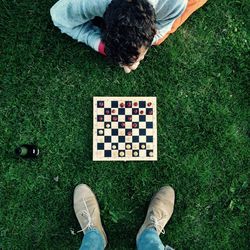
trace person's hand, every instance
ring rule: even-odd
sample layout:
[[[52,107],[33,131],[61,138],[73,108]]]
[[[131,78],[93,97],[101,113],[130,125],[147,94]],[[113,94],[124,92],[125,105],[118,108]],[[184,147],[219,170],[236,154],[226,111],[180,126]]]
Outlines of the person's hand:
[[[122,66],[125,72],[126,73],[130,73],[132,71],[137,69],[140,63],[139,61],[135,62],[133,65],[129,66]]]
[[[140,63],[144,58],[148,50],[149,49],[141,49],[141,52],[137,60],[134,64],[130,65],[122,65],[120,66],[124,69],[125,73],[130,73],[132,71],[136,70],[140,64]]]

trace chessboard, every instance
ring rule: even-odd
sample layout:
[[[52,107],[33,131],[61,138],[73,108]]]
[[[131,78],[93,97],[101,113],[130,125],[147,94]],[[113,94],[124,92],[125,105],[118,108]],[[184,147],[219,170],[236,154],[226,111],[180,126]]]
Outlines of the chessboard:
[[[93,161],[157,161],[157,114],[156,97],[93,97]]]

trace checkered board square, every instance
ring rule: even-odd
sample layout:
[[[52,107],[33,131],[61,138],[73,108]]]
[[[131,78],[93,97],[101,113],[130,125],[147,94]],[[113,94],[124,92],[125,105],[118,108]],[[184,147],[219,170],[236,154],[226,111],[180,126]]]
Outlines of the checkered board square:
[[[157,116],[156,97],[93,97],[93,161],[157,161]]]

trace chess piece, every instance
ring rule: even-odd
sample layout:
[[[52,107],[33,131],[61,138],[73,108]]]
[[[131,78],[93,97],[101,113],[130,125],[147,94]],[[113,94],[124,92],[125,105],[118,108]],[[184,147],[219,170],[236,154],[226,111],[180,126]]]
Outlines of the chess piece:
[[[132,103],[130,102],[128,102],[127,105],[127,107],[130,107],[128,108],[132,107]]]
[[[133,128],[137,128],[137,123],[133,123],[132,126]]]
[[[134,156],[138,156],[138,152],[136,150],[133,154]]]
[[[119,156],[124,157],[125,154],[122,150],[119,154]]]

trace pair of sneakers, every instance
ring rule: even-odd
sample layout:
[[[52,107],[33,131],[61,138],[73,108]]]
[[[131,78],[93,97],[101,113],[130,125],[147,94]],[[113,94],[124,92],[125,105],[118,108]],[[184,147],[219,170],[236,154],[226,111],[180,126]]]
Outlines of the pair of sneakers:
[[[96,228],[102,235],[105,241],[105,247],[107,244],[107,237],[102,225],[99,206],[96,198],[93,192],[90,187],[85,184],[80,184],[75,188],[74,193],[74,210],[77,218],[82,229],[78,232],[84,232],[88,229],[92,228]],[[137,235],[137,240],[145,229],[150,228],[155,228],[158,234],[164,233],[164,228],[173,213],[175,197],[175,193],[172,187],[168,186],[164,186],[154,195],[150,203],[145,220],[140,229]]]

